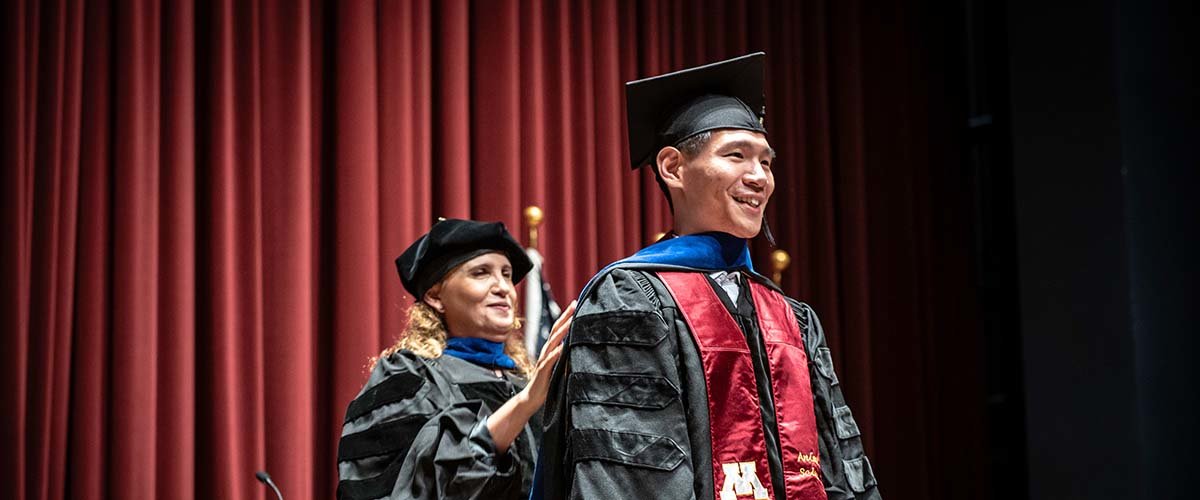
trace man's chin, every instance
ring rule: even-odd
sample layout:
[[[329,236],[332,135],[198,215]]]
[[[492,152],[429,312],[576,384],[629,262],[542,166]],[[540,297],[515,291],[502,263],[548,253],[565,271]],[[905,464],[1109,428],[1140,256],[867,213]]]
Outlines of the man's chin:
[[[739,224],[728,233],[742,239],[751,239],[757,236],[761,229],[761,218],[758,222],[752,223]]]
[[[759,231],[758,229],[752,230],[737,227],[735,228],[728,228],[714,229],[707,231],[700,231],[703,232],[715,232],[724,233],[742,239],[752,239],[758,235]]]
[[[716,232],[723,233],[743,239],[751,239],[757,236],[761,229],[762,219],[754,221],[747,220],[745,221],[734,219],[714,217],[708,220],[710,224],[693,227],[687,232],[681,234],[688,234],[710,232]]]

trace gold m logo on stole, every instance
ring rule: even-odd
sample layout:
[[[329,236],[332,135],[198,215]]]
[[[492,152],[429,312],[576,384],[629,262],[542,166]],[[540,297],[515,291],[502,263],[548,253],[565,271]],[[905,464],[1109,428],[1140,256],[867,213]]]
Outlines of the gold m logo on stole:
[[[765,500],[769,499],[768,493],[758,477],[756,471],[756,464],[752,462],[734,462],[721,464],[724,474],[724,481],[719,500],[735,500],[739,497],[753,495],[754,500]]]

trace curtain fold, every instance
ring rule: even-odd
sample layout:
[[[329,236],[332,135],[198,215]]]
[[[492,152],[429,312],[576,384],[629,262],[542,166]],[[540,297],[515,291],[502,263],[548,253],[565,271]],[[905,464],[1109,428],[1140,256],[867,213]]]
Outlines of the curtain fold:
[[[759,50],[768,51],[768,117],[779,185],[767,212],[780,246],[793,256],[782,287],[818,310],[877,475],[889,498],[958,498],[980,496],[983,434],[979,336],[972,309],[969,206],[958,167],[949,39],[927,5],[909,2],[669,0],[571,2],[558,0],[349,2],[293,1],[21,0],[2,21],[0,116],[2,262],[0,437],[0,495],[9,498],[265,498],[252,473],[267,469],[289,498],[330,497],[336,485],[336,446],[346,405],[362,386],[369,358],[394,341],[412,301],[397,280],[393,259],[438,216],[501,220],[523,241],[528,233],[523,207],[539,204],[547,214],[539,236],[547,277],[560,295],[571,297],[603,265],[635,251],[670,226],[670,212],[649,171],[629,171],[622,82]],[[770,248],[761,237],[752,243],[758,267],[768,269]]]

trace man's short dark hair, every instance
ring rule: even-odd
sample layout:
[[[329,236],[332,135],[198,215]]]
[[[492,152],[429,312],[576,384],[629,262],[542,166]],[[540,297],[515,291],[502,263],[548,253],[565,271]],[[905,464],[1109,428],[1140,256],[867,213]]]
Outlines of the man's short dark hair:
[[[700,154],[707,145],[713,134],[713,131],[705,131],[689,137],[678,143],[674,147],[680,151],[686,160],[691,160]],[[666,196],[670,210],[673,215],[673,201],[669,191],[658,169],[657,162],[657,158],[655,158],[654,171],[655,179],[662,192]]]

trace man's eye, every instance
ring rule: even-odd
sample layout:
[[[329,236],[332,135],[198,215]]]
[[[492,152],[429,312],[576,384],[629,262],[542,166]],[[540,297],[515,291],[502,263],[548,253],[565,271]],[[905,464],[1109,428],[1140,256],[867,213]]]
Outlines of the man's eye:
[[[740,152],[736,152],[727,153],[726,156],[728,157],[732,157],[740,159],[744,159],[744,155]]]

